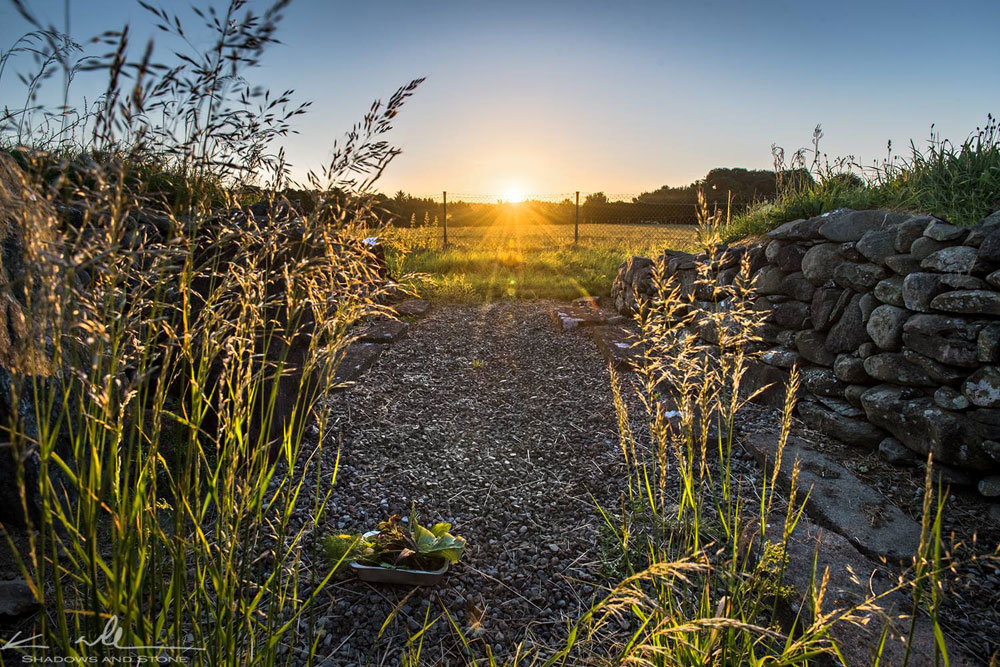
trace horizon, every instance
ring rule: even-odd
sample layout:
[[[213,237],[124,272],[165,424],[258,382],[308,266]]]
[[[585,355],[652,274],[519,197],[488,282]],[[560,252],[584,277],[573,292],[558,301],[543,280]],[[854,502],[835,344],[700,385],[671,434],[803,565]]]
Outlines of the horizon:
[[[694,183],[714,167],[772,169],[771,143],[792,151],[809,146],[814,126],[824,127],[820,151],[833,157],[853,155],[863,165],[884,157],[887,142],[906,154],[910,140],[925,146],[932,124],[941,137],[960,142],[1000,106],[996,77],[1000,46],[988,33],[1000,17],[1000,5],[969,1],[939,17],[931,3],[846,4],[831,8],[770,3],[752,8],[727,1],[696,7],[642,3],[615,4],[471,6],[446,2],[422,7],[392,3],[334,8],[323,2],[293,2],[285,12],[278,39],[248,77],[274,90],[295,89],[294,101],[314,100],[311,110],[294,124],[300,133],[283,139],[296,181],[328,157],[333,143],[378,99],[414,78],[427,77],[396,119],[390,141],[403,150],[376,185],[386,195],[401,190],[420,196],[439,196],[442,191],[523,197],[580,192],[637,193]],[[137,3],[103,0],[70,4],[70,34],[80,42],[104,30],[130,23],[136,52],[153,35],[160,58],[172,48]],[[5,50],[28,26],[10,4],[0,7],[0,43]],[[63,2],[48,0],[30,4],[42,22],[62,28]],[[22,59],[0,81],[0,93],[13,105],[19,85],[13,75],[31,66]],[[80,75],[70,101],[96,90],[95,75]],[[925,34],[932,18],[936,35],[955,34],[943,47],[909,36]]]

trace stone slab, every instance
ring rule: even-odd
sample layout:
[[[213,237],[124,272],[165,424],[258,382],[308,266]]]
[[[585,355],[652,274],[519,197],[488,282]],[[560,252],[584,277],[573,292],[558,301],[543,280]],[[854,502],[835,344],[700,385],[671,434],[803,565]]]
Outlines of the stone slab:
[[[380,319],[371,323],[365,331],[360,336],[361,341],[369,343],[382,343],[382,344],[395,342],[405,336],[409,327],[407,323],[400,320],[388,319]]]
[[[889,590],[897,585],[895,572],[884,563],[876,563],[859,553],[845,537],[823,528],[806,517],[801,517],[788,541],[786,553],[788,561],[781,583],[792,587],[795,593],[784,600],[783,605],[791,623],[797,619],[800,626],[807,626],[813,619],[812,592],[818,588],[825,571],[829,577],[820,612],[827,613],[856,606],[875,595],[884,595],[877,601],[878,609],[859,609],[854,612],[858,624],[841,621],[832,627],[831,634],[841,651],[848,667],[867,667],[873,664],[883,628],[889,627],[880,665],[902,665],[910,626],[912,603],[908,589]],[[934,666],[935,637],[930,619],[921,614],[916,620],[909,663],[911,667]],[[961,654],[958,648],[946,640],[951,665],[974,665],[974,661]],[[780,542],[783,516],[776,516],[769,524],[768,534],[772,542]],[[816,568],[813,580],[814,557]]]
[[[634,340],[626,327],[618,326],[594,326],[589,329],[591,335],[605,360],[618,370],[628,371],[633,369],[632,361],[641,357],[641,348],[633,346]]]
[[[785,488],[789,486],[795,461],[800,460],[798,487],[800,495],[809,492],[806,511],[813,520],[847,538],[859,551],[872,558],[883,557],[892,561],[908,562],[916,552],[919,544],[920,526],[880,494],[859,479],[845,467],[800,438],[790,435],[783,455],[778,480]],[[778,440],[778,431],[770,430],[749,434],[743,438],[743,443],[769,472],[775,458]]]
[[[567,305],[559,304],[551,308],[549,312],[550,318],[556,331],[570,331],[582,327],[589,327],[607,324],[609,315],[599,308],[588,306]]]
[[[348,346],[335,373],[334,380],[336,385],[342,385],[354,381],[373,365],[388,346],[384,344],[356,341]]]
[[[431,307],[431,302],[421,299],[407,299],[395,305],[393,310],[401,317],[406,317],[421,318],[427,315]]]

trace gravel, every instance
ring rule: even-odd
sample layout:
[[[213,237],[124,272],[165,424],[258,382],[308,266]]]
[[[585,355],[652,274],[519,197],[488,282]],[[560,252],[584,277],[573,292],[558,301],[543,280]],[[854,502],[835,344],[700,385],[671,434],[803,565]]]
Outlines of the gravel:
[[[351,579],[336,583],[320,614],[327,619],[320,653],[332,664],[394,664],[409,635],[446,610],[471,641],[473,655],[484,655],[487,643],[496,656],[510,656],[522,640],[543,653],[566,637],[566,617],[575,618],[599,595],[599,522],[593,501],[615,504],[624,474],[616,438],[616,423],[605,364],[586,332],[556,333],[549,322],[546,302],[467,306],[439,305],[388,351],[354,388],[331,397],[332,437],[341,440],[341,463],[325,525],[313,541],[314,557],[320,559],[319,544],[322,534],[365,531],[391,513],[407,514],[414,503],[422,523],[449,521],[469,541],[464,557],[439,587],[431,589],[376,587]],[[424,637],[423,658],[433,664],[459,660],[464,648],[447,619],[442,617]],[[398,611],[379,637],[381,625],[398,605]]]
[[[439,304],[390,347],[353,388],[332,394],[326,401],[330,416],[320,459],[301,463],[321,481],[306,486],[290,523],[292,530],[305,525],[298,595],[303,600],[314,591],[313,577],[329,566],[320,546],[324,535],[367,531],[392,513],[408,514],[414,504],[422,522],[449,521],[468,542],[466,553],[440,586],[429,588],[374,586],[349,577],[330,583],[298,625],[299,645],[280,647],[305,663],[315,640],[317,666],[399,664],[409,641],[429,621],[432,625],[420,638],[422,664],[461,664],[490,653],[502,663],[521,647],[545,656],[564,642],[569,625],[606,592],[600,561],[601,522],[594,506],[616,507],[625,481],[606,364],[585,329],[556,333],[548,318],[549,302],[521,302],[470,306]],[[993,556],[1000,537],[1000,511],[971,490],[954,489],[943,517],[946,541],[957,566],[946,582],[941,621],[946,633],[971,655],[991,655],[1000,635],[1000,566]],[[888,465],[881,458],[796,426],[795,430],[918,520],[922,497],[922,471]],[[735,448],[733,478],[750,502],[759,492],[762,473],[748,454]],[[748,405],[736,422],[737,436],[774,427],[779,417],[773,410]],[[311,528],[316,501],[330,497],[317,529]],[[643,420],[631,392],[625,391],[633,419]],[[311,426],[306,437],[314,444],[319,432]],[[637,422],[632,429],[640,439],[645,429]],[[452,622],[470,644],[465,647]]]
[[[468,540],[467,552],[442,585],[434,589],[377,588],[352,579],[336,582],[318,608],[325,622],[319,665],[396,664],[409,636],[446,610],[470,642],[472,657],[484,657],[487,647],[502,663],[521,643],[546,655],[566,637],[567,625],[603,594],[599,548],[600,524],[593,503],[616,506],[624,479],[606,366],[586,331],[556,333],[547,318],[547,302],[520,302],[474,306],[439,305],[402,340],[395,343],[354,389],[332,397],[333,437],[341,440],[341,465],[325,527],[313,539],[313,558],[322,559],[317,542],[324,533],[367,531],[390,512],[407,513],[414,502],[423,522],[448,521]],[[944,528],[952,555],[961,562],[947,582],[942,618],[946,633],[971,655],[988,655],[998,648],[1000,572],[991,557],[1000,526],[975,493],[957,490],[950,497]],[[797,425],[795,429],[919,521],[922,472],[888,465],[876,455],[837,442]],[[431,664],[463,662],[470,657],[445,616],[423,635],[422,658]],[[733,473],[748,499],[758,494],[761,472],[746,453],[734,449]],[[738,433],[773,428],[779,416],[772,410],[749,405],[737,420]],[[383,621],[397,611],[380,635]],[[633,418],[642,410],[631,404]]]

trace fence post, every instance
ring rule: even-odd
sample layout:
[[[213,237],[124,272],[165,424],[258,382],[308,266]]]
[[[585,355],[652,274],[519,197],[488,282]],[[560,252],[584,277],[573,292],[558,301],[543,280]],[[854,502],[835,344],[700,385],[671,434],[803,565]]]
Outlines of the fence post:
[[[578,244],[579,236],[579,222],[580,206],[579,199],[580,193],[578,190],[575,194],[575,213],[574,236],[574,245]]]
[[[448,243],[447,232],[447,195],[446,191],[443,191],[442,216],[443,244],[444,247],[446,247]]]

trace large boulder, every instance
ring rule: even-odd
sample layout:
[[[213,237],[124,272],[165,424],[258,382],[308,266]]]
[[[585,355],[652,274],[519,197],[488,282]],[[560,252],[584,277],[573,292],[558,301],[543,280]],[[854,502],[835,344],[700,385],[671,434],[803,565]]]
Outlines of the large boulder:
[[[905,307],[913,311],[926,312],[930,311],[930,302],[938,292],[939,284],[939,277],[931,273],[912,273],[904,277],[902,285],[902,296]]]
[[[813,293],[810,310],[813,327],[821,332],[828,329],[840,318],[851,299],[852,293],[848,290],[836,287],[820,287]]]
[[[982,362],[1000,362],[1000,323],[985,325],[980,331],[977,340],[977,359]]]
[[[855,247],[857,251],[871,262],[878,264],[884,264],[887,257],[897,254],[894,243],[896,235],[895,229],[891,228],[871,230],[862,235]]]
[[[790,300],[774,306],[772,314],[775,323],[782,328],[797,330],[808,328],[810,309],[809,305],[800,301]]]
[[[886,257],[884,261],[885,265],[895,273],[904,276],[920,270],[920,261],[911,254],[899,254]]]
[[[855,242],[861,239],[866,232],[887,228],[904,221],[911,216],[882,210],[867,210],[865,211],[852,211],[841,215],[833,216],[819,228],[819,234],[830,241],[841,242]]]
[[[774,252],[770,261],[784,271],[795,272],[800,270],[802,260],[807,251],[806,247],[797,243],[782,246],[778,250]]]
[[[864,368],[864,360],[859,357],[848,354],[841,354],[836,357],[833,368],[835,374],[838,379],[845,383],[852,384],[862,384],[870,382],[871,378]]]
[[[805,278],[802,272],[795,272],[786,276],[782,282],[782,293],[794,299],[801,301],[807,302],[811,300],[815,289],[814,285]]]
[[[863,295],[859,293],[854,293],[845,307],[840,319],[834,324],[828,332],[825,345],[827,350],[834,353],[855,351],[862,344],[870,341],[864,322],[864,315],[861,305]]]
[[[801,400],[797,405],[798,415],[807,426],[847,444],[859,447],[874,448],[886,435],[883,430],[863,419],[843,414],[853,407],[845,401],[834,403],[832,408],[823,402],[810,400]]]
[[[886,269],[878,265],[870,263],[862,263],[844,262],[837,267],[834,272],[834,280],[840,286],[858,291],[867,291],[888,275]]]
[[[978,255],[981,260],[996,263],[1000,263],[1000,229],[996,229],[984,235],[978,250]]]
[[[920,265],[922,269],[931,270],[946,273],[953,273],[968,274],[980,268],[982,264],[979,260],[978,251],[974,248],[966,246],[952,246],[932,253],[922,260]]]
[[[971,375],[962,386],[962,391],[966,398],[974,405],[987,408],[1000,408],[1000,370],[995,366],[984,366]]]
[[[862,312],[862,318],[864,323],[867,324],[872,313],[877,306],[881,305],[871,292],[864,292],[859,302],[860,308]]]
[[[941,242],[922,236],[912,243],[910,254],[914,259],[921,261],[933,254],[941,250],[951,247],[956,244],[949,242]]]
[[[903,354],[895,353],[880,353],[868,357],[863,361],[865,370],[870,376],[880,381],[898,385],[917,386],[933,386],[937,383],[926,374],[923,369],[907,360]]]
[[[836,356],[825,347],[826,338],[825,334],[814,330],[806,330],[797,332],[794,340],[796,349],[801,357],[812,363],[824,366],[830,366],[834,363]]]
[[[902,343],[903,325],[913,312],[893,305],[884,304],[875,308],[868,320],[866,327],[867,332],[874,343],[884,350],[897,351]]]
[[[968,233],[968,229],[964,229],[945,222],[934,220],[924,230],[923,235],[937,241],[953,241],[960,242]]]
[[[960,411],[970,408],[970,401],[960,392],[950,387],[943,386],[936,389],[933,396],[936,404],[941,408],[953,411]]]
[[[765,295],[771,295],[784,294],[784,279],[789,274],[775,266],[768,265],[759,270],[753,277],[753,284],[758,294]]]
[[[759,359],[766,364],[779,368],[786,369],[790,369],[799,363],[800,356],[796,351],[782,347],[777,347],[762,352]]]
[[[996,469],[997,464],[983,449],[985,426],[964,414],[945,410],[937,406],[932,398],[922,395],[913,395],[907,389],[883,383],[866,391],[861,396],[861,403],[870,422],[888,431],[906,446],[922,456],[932,451],[937,462],[980,470]]]
[[[903,341],[905,346],[942,363],[958,366],[976,368],[979,364],[977,352],[979,334],[986,322],[971,322],[960,318],[926,314],[918,314],[908,318],[903,327]]]
[[[924,355],[909,348],[903,348],[902,354],[907,361],[921,369],[934,383],[945,385],[956,385],[965,379],[970,374],[970,369],[943,363]]]
[[[774,263],[774,260],[778,253],[783,247],[787,246],[791,242],[779,240],[772,240],[765,245],[765,258],[768,263]]]
[[[877,283],[873,291],[874,296],[883,303],[901,307],[905,305],[902,294],[902,289],[904,278],[899,275],[894,275]]]
[[[934,297],[930,303],[931,309],[952,313],[979,315],[1000,315],[1000,292],[978,289],[980,290],[959,290],[942,293]]]
[[[795,241],[807,241],[815,239],[819,237],[819,229],[826,219],[821,216],[808,219],[800,219],[788,222],[781,225],[768,233],[767,236],[772,239]]]
[[[801,269],[806,278],[815,285],[821,285],[833,279],[834,271],[844,260],[840,251],[840,244],[834,243],[822,243],[811,247],[805,254],[801,261]]]
[[[829,368],[817,367],[808,367],[801,370],[802,384],[809,392],[817,396],[832,397],[843,397],[843,393],[845,388],[845,383],[838,379],[833,370]]]

